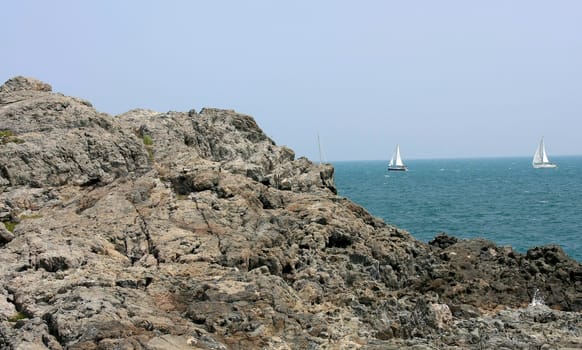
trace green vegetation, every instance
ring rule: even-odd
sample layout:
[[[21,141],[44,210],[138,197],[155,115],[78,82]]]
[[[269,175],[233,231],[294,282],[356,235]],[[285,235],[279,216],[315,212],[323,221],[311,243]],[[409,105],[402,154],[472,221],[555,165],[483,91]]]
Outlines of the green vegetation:
[[[149,146],[153,145],[153,140],[151,136],[146,134],[142,137],[144,145]]]
[[[13,232],[15,228],[19,223],[20,221],[30,219],[35,219],[42,218],[43,216],[39,214],[34,214],[32,215],[23,215],[19,216],[19,220],[17,221],[8,220],[3,222],[5,226],[5,227],[8,231]]]
[[[0,144],[4,144],[12,142],[15,143],[23,143],[24,141],[16,137],[14,133],[12,131],[8,130],[0,130]]]
[[[20,218],[21,220],[32,219],[36,219],[41,218],[44,216],[39,214],[38,214],[35,214],[31,215],[21,215]]]
[[[11,137],[15,136],[15,135],[12,131],[8,130],[0,130],[0,138]]]
[[[13,221],[5,221],[4,224],[7,230],[11,232],[13,232],[15,227],[18,223]]]
[[[153,151],[151,147],[146,147],[148,153],[149,159],[153,161],[154,159]]]
[[[16,313],[10,317],[8,319],[9,322],[18,322],[16,321],[24,319],[29,318],[26,315],[20,312],[18,312]]]
[[[148,153],[149,159],[153,161],[154,160],[153,147],[153,140],[151,136],[147,134],[144,134],[142,138],[144,144]]]

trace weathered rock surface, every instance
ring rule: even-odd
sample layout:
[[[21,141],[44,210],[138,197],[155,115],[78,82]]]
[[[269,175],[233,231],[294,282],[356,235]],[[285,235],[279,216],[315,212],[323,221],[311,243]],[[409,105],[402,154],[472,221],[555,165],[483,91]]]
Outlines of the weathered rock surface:
[[[408,233],[369,215],[365,209],[336,194],[331,165],[319,166],[268,139],[251,117],[227,110],[209,109],[162,113],[137,109],[116,117],[96,112],[87,101],[52,93],[49,85],[29,78],[17,77],[0,86],[0,219],[4,224],[0,231],[0,349],[355,349],[582,348],[582,267],[556,247],[535,248],[524,255],[482,240],[460,240],[440,234],[429,245],[415,240]]]
[[[97,183],[106,183],[148,167],[147,154],[138,138],[127,128],[111,117],[96,111],[87,102],[50,92],[50,85],[22,77],[9,80],[2,88],[0,103],[2,110],[2,122],[1,127],[5,136],[0,155],[1,170],[0,175],[0,185],[11,187],[19,186],[42,187],[70,184],[85,186]]]

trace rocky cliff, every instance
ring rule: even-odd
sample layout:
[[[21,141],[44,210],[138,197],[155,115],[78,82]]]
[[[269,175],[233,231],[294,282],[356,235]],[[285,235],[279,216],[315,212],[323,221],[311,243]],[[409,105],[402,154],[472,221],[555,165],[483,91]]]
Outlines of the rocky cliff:
[[[0,221],[0,349],[355,349],[582,348],[582,266],[554,246],[532,249],[525,255],[483,240],[459,240],[441,233],[428,245],[368,214],[365,209],[337,195],[331,165],[316,165],[270,140],[251,117],[228,110],[208,109],[161,113],[139,109],[114,117],[96,111],[87,101],[52,92],[50,85],[30,78],[15,77],[0,87]]]

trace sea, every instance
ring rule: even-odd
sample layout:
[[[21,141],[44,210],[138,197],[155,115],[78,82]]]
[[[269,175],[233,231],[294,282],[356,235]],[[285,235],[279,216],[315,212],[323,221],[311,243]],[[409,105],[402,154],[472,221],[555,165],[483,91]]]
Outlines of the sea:
[[[551,157],[558,167],[553,169],[533,169],[530,158],[428,159],[406,161],[409,172],[387,172],[387,161],[350,161],[332,162],[335,169],[335,181],[339,195],[348,198],[366,208],[372,215],[382,218],[385,222],[406,230],[419,240],[427,242],[442,232],[461,238],[484,238],[502,246],[510,246],[515,250],[522,253],[533,247],[553,244],[561,246],[567,254],[582,263],[582,156]]]

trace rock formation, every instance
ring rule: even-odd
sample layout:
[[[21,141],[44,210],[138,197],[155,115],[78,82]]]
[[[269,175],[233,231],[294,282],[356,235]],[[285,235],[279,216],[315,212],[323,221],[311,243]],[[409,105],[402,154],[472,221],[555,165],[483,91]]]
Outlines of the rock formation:
[[[0,87],[0,221],[0,349],[355,349],[582,348],[582,266],[554,246],[535,248],[524,255],[483,240],[458,240],[443,233],[427,244],[415,240],[410,234],[370,215],[363,207],[337,195],[331,165],[316,165],[269,139],[251,117],[228,110],[208,109],[161,113],[139,109],[114,117],[95,111],[89,102],[55,93],[48,84],[29,78],[15,77]]]

